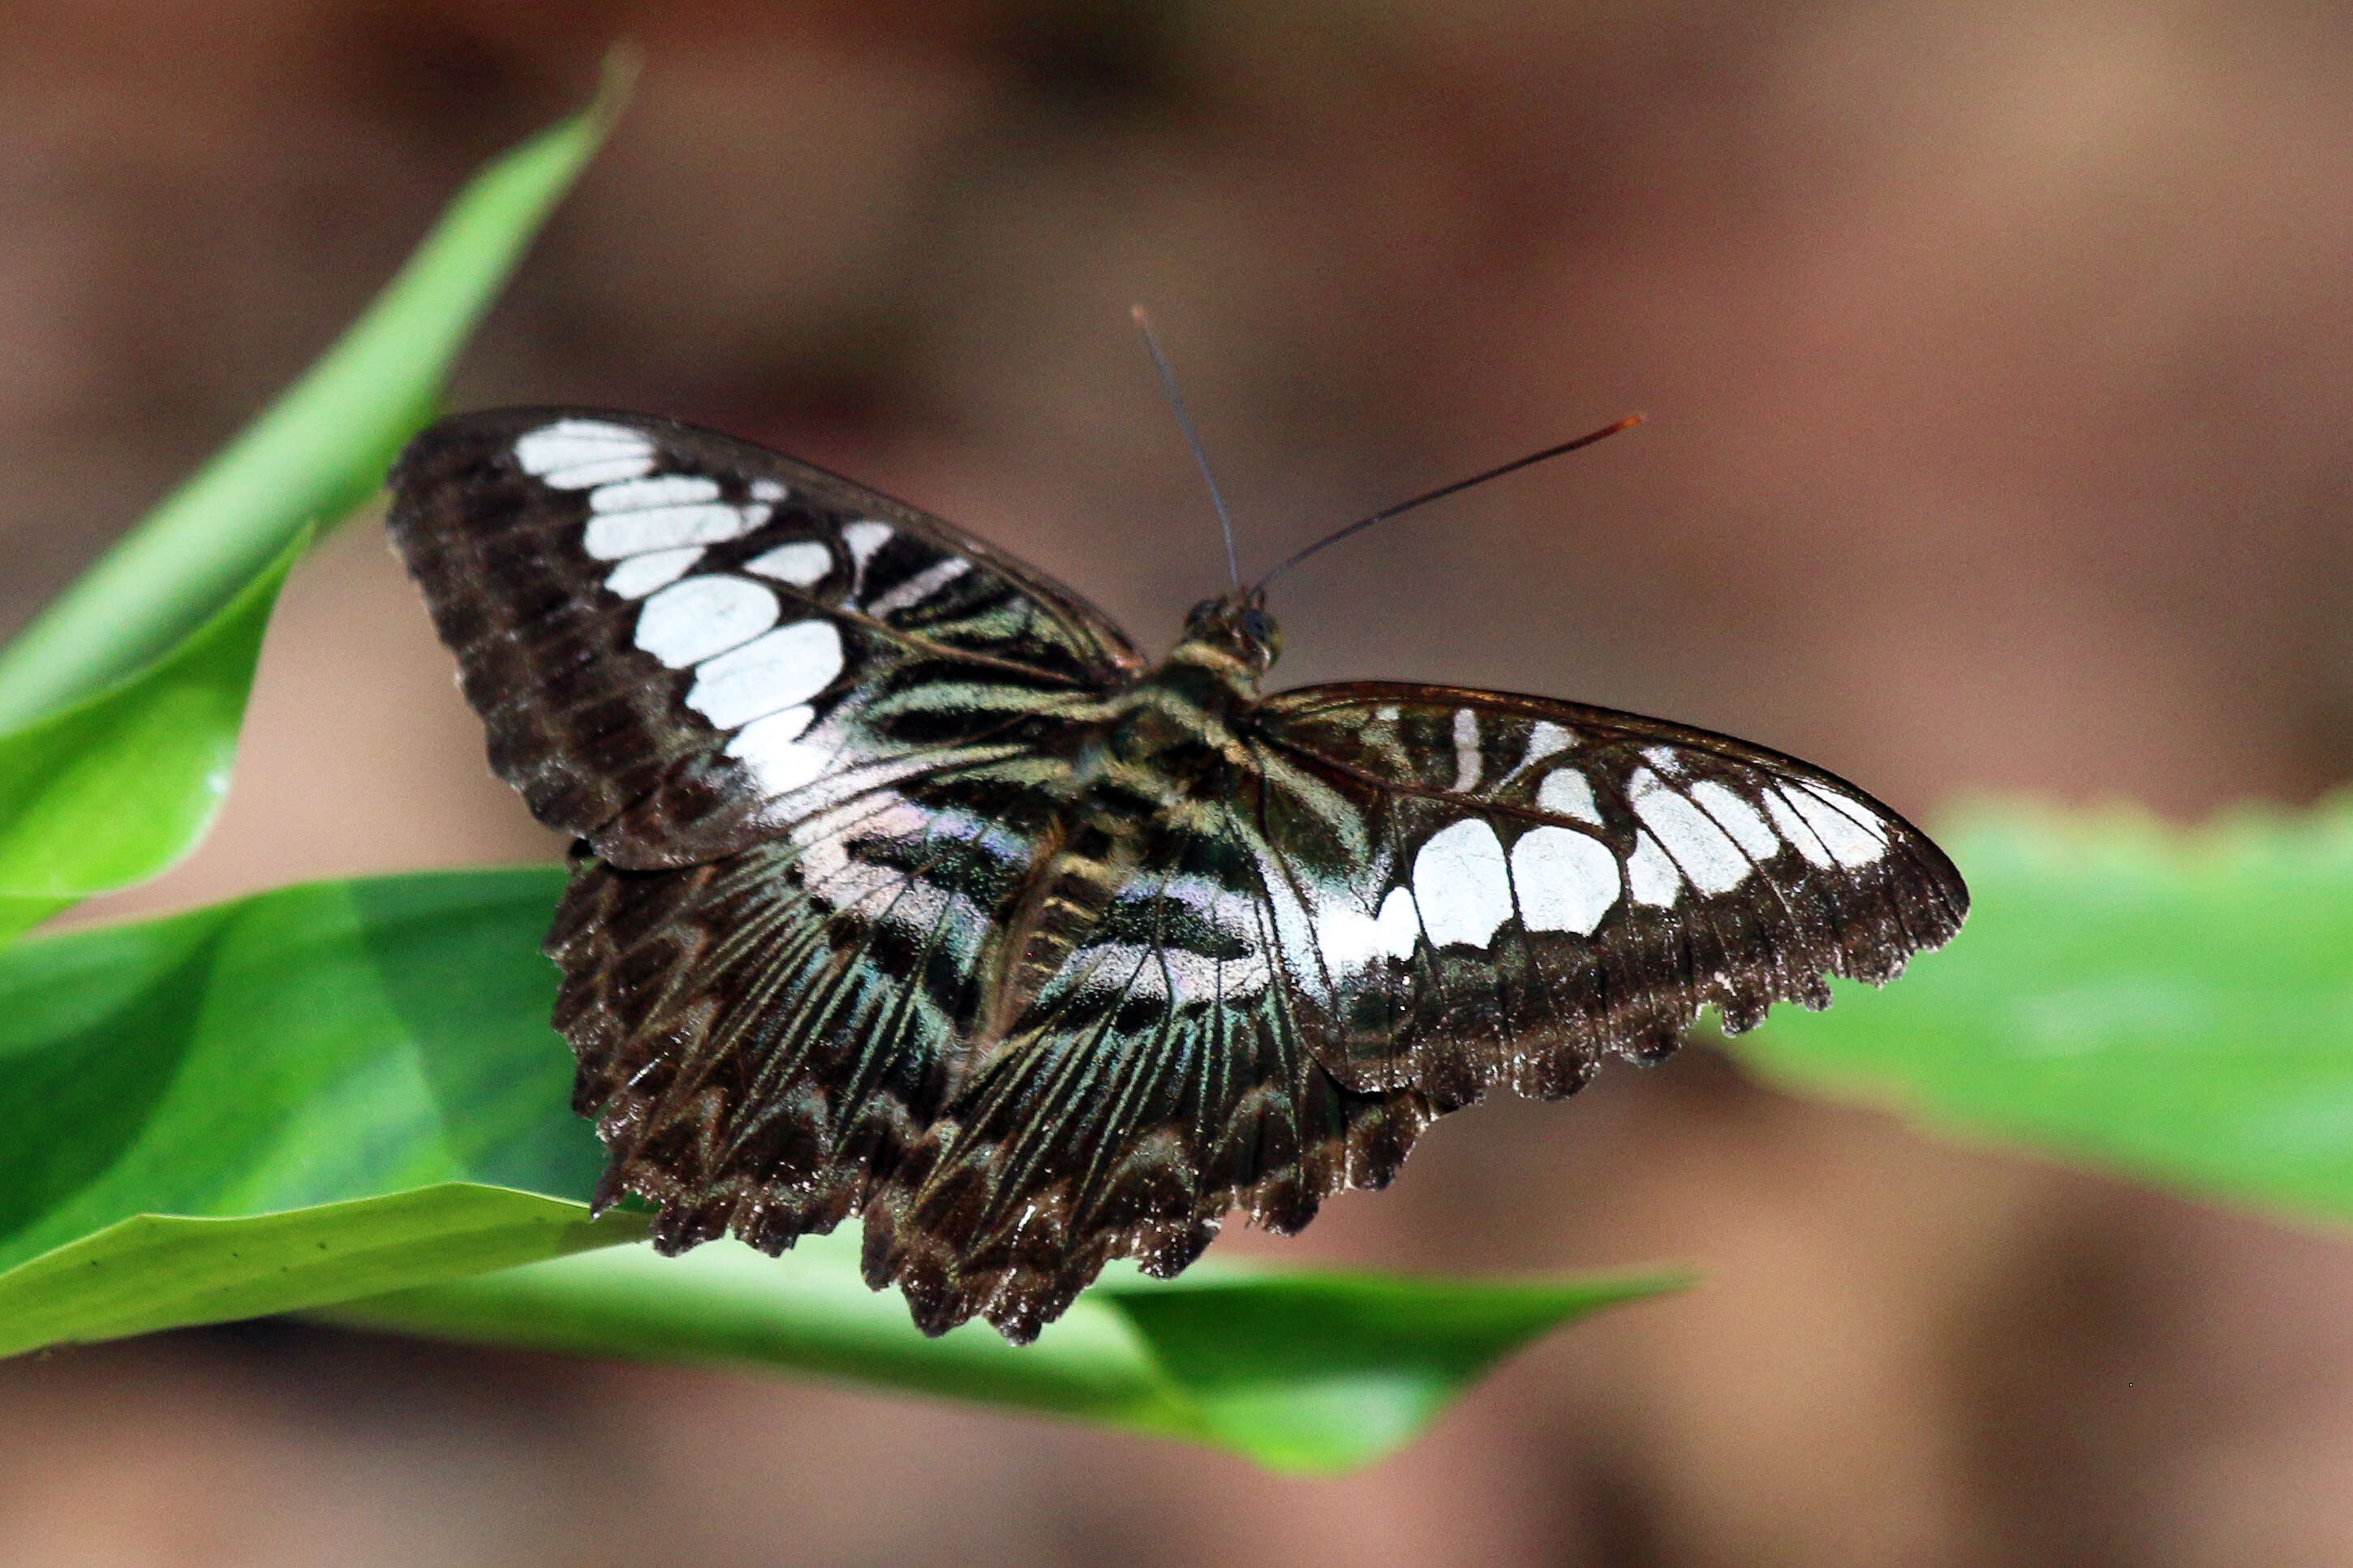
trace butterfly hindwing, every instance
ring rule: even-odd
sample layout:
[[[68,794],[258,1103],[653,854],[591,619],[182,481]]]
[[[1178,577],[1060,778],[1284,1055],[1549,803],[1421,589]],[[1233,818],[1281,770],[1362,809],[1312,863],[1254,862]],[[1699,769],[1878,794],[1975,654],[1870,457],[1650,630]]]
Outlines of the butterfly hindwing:
[[[1546,1097],[1572,1091],[1611,1053],[1655,1060],[1709,1005],[1733,1033],[1753,1026],[1775,1000],[1826,1005],[1825,973],[1883,984],[1958,928],[1968,896],[1957,871],[1923,833],[1850,784],[1777,752],[1704,731],[1584,705],[1442,688],[1363,683],[1284,692],[1259,707],[1253,730],[1263,778],[1260,809],[1287,931],[1286,966],[1334,1069],[1357,1088],[1409,1085],[1457,1103],[1499,1081]]]
[[[1134,678],[1142,662],[1119,630],[1061,587],[918,510],[756,447],[670,421],[555,408],[454,416],[417,438],[393,474],[392,536],[421,584],[489,732],[493,764],[549,825],[588,838],[609,862],[640,868],[691,865],[739,850],[812,812],[891,781],[1037,749],[1053,712]]]
[[[575,1108],[596,1119],[613,1158],[599,1201],[633,1190],[662,1205],[655,1241],[672,1252],[730,1231],[772,1253],[859,1210],[893,1185],[965,1071],[965,1047],[985,1009],[997,931],[1026,884],[1060,797],[1033,778],[990,778],[981,772],[874,790],[805,819],[785,835],[704,867],[631,872],[583,855],[547,947],[565,973],[555,1019],[580,1061]]]
[[[1172,1276],[1194,1260],[1231,1209],[1280,1234],[1303,1228],[1326,1196],[1350,1186],[1384,1186],[1438,1109],[1411,1088],[1348,1089],[1325,1068],[1300,1026],[1278,967],[1278,940],[1250,837],[1219,803],[1199,816],[1159,822],[1106,909],[1003,1038],[976,1062],[896,1186],[867,1215],[869,1283],[902,1286],[921,1324],[933,1331],[982,1314],[1016,1340],[1030,1339],[1115,1257],[1133,1258],[1153,1275]]]

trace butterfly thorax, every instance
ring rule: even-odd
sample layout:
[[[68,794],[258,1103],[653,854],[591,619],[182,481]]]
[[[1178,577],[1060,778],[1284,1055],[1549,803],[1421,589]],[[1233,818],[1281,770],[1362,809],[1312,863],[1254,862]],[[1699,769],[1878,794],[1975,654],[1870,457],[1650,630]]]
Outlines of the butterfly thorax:
[[[988,1045],[998,1041],[1098,924],[1118,891],[1153,848],[1155,836],[1186,825],[1208,803],[1224,801],[1245,756],[1232,721],[1258,700],[1260,680],[1280,649],[1280,630],[1261,607],[1239,595],[1196,606],[1180,641],[1163,663],[1105,703],[1106,721],[1073,762],[1079,791],[1061,816],[1039,875],[1008,922],[997,988],[980,1039]]]

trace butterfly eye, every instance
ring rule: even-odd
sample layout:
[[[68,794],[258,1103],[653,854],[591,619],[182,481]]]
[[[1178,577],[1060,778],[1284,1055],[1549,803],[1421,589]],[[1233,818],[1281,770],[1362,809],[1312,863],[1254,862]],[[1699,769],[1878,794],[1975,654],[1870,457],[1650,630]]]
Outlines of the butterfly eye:
[[[1240,619],[1240,630],[1253,651],[1261,670],[1271,667],[1280,654],[1282,647],[1282,632],[1274,617],[1260,607],[1253,606],[1245,610]]]

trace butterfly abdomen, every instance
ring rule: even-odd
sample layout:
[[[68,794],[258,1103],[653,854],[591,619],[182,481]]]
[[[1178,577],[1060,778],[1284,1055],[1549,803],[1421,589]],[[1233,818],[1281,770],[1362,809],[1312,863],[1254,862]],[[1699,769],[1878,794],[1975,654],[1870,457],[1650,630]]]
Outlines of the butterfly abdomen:
[[[1101,725],[1073,760],[1071,771],[1082,790],[1067,810],[1028,894],[1008,921],[997,987],[975,1053],[983,1058],[1054,978],[1077,946],[1097,930],[1120,890],[1131,881],[1157,830],[1184,816],[1193,798],[1221,792],[1220,778],[1241,753],[1226,721],[1227,711],[1253,694],[1254,674],[1228,654],[1186,642],[1160,668],[1112,699]]]
[[[974,1043],[984,1050],[998,1039],[1057,972],[1076,944],[1093,928],[1135,862],[1141,843],[1137,822],[1092,797],[1081,805],[1008,922],[1003,973],[981,1039]]]

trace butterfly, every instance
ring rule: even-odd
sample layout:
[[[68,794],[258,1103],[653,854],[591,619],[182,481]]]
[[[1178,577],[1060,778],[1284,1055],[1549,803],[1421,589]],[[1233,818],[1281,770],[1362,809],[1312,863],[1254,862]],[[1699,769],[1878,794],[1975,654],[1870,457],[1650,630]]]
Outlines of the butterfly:
[[[594,1203],[649,1199],[655,1246],[672,1254],[728,1233],[770,1253],[859,1215],[868,1283],[900,1288],[927,1334],[981,1316],[1016,1343],[1030,1340],[1116,1257],[1169,1277],[1198,1258],[1232,1209],[1276,1233],[1298,1231],[1336,1191],[1387,1184],[1425,1126],[1498,1086],[1548,1099],[1578,1089],[1608,1057],[1661,1060],[1705,1006],[1737,1033],[1779,1001],[1827,1005],[1826,974],[1883,984],[1959,929],[1968,893],[1929,838],[1858,787],[1788,756],[1702,730],[1559,700],[1368,680],[1261,694],[1282,640],[1259,588],[1203,602],[1156,666],[1082,597],[950,523],[818,468],[702,428],[638,415],[535,407],[455,416],[417,437],[393,469],[390,530],[487,729],[491,763],[543,823],[575,837],[571,876],[545,949],[562,971],[554,1022],[577,1055],[575,1110],[594,1119],[611,1157]]]

